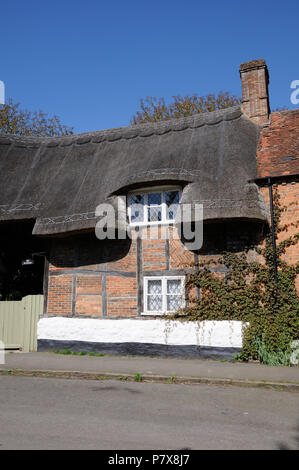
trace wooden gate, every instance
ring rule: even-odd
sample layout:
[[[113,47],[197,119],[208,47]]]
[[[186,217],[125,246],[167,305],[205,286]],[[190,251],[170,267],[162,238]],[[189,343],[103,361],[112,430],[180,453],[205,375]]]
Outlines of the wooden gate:
[[[0,341],[4,342],[5,349],[15,349],[27,352],[37,351],[37,325],[39,317],[43,314],[43,295],[37,295],[35,296],[26,296],[20,301],[0,301]]]

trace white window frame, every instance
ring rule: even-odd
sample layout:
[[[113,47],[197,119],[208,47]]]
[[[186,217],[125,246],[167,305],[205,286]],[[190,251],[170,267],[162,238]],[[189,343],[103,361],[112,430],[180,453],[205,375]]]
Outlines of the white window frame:
[[[181,308],[185,308],[185,292],[184,288],[185,284],[185,276],[145,276],[143,284],[144,292],[143,298],[144,304],[142,315],[149,315],[153,316],[160,315],[165,315],[175,312],[173,311],[167,311],[167,295],[171,295],[167,293],[167,280],[181,280],[181,287],[182,303]],[[149,280],[157,280],[155,281],[162,280],[162,290],[161,294],[162,298],[162,311],[151,311],[147,310],[148,283]]]
[[[128,214],[130,226],[134,227],[154,225],[167,225],[174,224],[175,219],[167,219],[167,206],[165,198],[165,192],[178,191],[179,193],[179,203],[181,198],[182,192],[182,188],[177,186],[158,186],[156,187],[146,188],[142,188],[128,193],[128,200],[132,196],[136,195],[140,195],[144,196],[143,212],[144,218],[147,217],[148,209],[156,206],[148,206],[148,195],[155,193],[162,193],[161,202],[160,206],[162,207],[162,221],[147,221],[131,222],[131,207],[128,203]]]

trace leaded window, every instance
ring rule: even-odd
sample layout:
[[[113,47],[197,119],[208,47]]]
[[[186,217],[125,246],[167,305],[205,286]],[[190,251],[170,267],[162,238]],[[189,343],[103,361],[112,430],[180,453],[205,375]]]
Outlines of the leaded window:
[[[131,226],[132,225],[143,225],[165,223],[169,223],[174,222],[177,211],[181,193],[179,189],[166,189],[164,190],[153,190],[145,192],[135,193],[128,196],[128,213]]]
[[[184,306],[184,277],[180,276],[174,276],[168,277],[144,277],[144,314],[160,314],[174,312]]]

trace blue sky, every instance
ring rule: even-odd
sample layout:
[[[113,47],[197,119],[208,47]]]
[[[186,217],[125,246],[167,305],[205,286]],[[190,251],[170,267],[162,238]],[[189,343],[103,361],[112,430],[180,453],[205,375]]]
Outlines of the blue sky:
[[[0,79],[6,84],[6,95],[21,103],[22,107],[33,111],[41,109],[50,115],[57,114],[63,123],[74,127],[75,133],[129,125],[130,119],[139,107],[139,98],[149,96],[165,97],[168,101],[174,95],[217,93],[222,90],[241,96],[239,72],[240,63],[255,59],[266,58],[270,73],[270,95],[272,108],[284,105],[291,109],[298,107],[290,103],[290,85],[293,80],[299,80],[299,2],[291,0],[280,2],[265,0],[237,1],[153,0],[149,1],[53,0],[12,0],[1,3],[0,11]]]

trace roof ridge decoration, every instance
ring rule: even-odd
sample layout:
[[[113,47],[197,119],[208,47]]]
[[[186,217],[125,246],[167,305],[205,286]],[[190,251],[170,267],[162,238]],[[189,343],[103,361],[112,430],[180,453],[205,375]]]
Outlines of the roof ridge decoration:
[[[6,135],[0,133],[0,145],[8,145],[13,144],[17,147],[30,148],[37,148],[43,145],[47,147],[63,147],[76,144],[81,145],[87,143],[100,143],[106,141],[110,142],[122,139],[132,139],[138,137],[148,137],[154,135],[163,135],[169,132],[177,132],[185,130],[189,128],[196,128],[204,126],[211,126],[216,125],[223,121],[228,121],[240,118],[243,112],[240,105],[217,111],[201,113],[199,113],[189,117],[185,117],[158,122],[142,124],[131,126],[115,128],[73,135],[72,136],[52,137],[17,136],[12,134]]]

